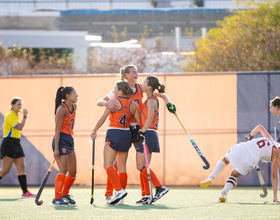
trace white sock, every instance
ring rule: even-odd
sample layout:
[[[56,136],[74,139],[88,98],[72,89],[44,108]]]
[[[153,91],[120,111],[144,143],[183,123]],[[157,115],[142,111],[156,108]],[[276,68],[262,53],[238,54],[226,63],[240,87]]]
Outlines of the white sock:
[[[237,180],[237,179],[232,176],[229,176],[229,177],[221,193],[222,194],[223,194],[227,195],[230,189],[236,184]]]
[[[213,171],[212,172],[209,177],[210,178],[213,180],[215,179],[226,166],[226,165],[221,159],[216,165]]]

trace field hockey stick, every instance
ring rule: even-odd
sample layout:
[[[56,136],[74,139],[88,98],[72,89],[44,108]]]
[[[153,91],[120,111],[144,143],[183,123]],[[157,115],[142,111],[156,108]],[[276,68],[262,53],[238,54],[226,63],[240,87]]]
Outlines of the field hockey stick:
[[[150,199],[148,199],[148,204],[151,204],[153,200],[153,193],[152,188],[151,177],[150,172],[149,163],[147,155],[147,150],[146,148],[147,146],[144,139],[143,144],[144,154],[146,163],[147,171],[148,179],[149,183],[150,195]]]
[[[265,184],[260,168],[258,164],[257,163],[256,168],[258,176],[262,189],[264,193],[262,193],[261,192],[260,197],[264,198],[266,197],[268,193],[267,194],[267,189],[265,185]],[[250,134],[246,136],[245,137],[246,141],[250,141],[252,138]]]
[[[205,169],[209,169],[210,167],[210,165],[206,158],[205,158],[196,144],[188,132],[185,128],[181,121],[176,113],[173,114],[176,116],[176,117],[178,121],[187,135],[190,141],[197,152],[198,154],[201,158],[205,164],[206,165],[202,167]]]
[[[95,157],[95,140],[93,140],[92,149],[92,181],[91,185],[92,183],[91,188],[91,197],[90,204],[93,204],[94,200],[94,173]]]
[[[262,187],[262,189],[264,193],[262,193],[261,192],[260,197],[264,198],[266,197],[268,193],[267,194],[267,189],[265,185],[265,183],[261,172],[260,169],[259,165],[256,165],[256,168],[259,180]]]
[[[54,159],[47,172],[41,184],[35,199],[35,203],[38,205],[42,205],[43,203],[42,199],[40,202],[39,199],[41,194],[45,186],[50,174],[54,164],[56,160],[57,159]]]

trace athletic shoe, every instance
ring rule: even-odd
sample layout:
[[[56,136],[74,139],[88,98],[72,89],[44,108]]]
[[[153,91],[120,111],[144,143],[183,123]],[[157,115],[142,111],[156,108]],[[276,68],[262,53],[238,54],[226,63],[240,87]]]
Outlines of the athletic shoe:
[[[160,187],[162,188],[156,187],[156,193],[152,201],[153,202],[157,201],[159,199],[169,191],[169,189],[164,186]]]
[[[142,204],[151,204],[155,201],[152,199],[152,201],[149,195],[148,197],[144,202],[143,200]]]
[[[63,196],[62,197],[63,199],[70,204],[75,205],[76,204],[75,200],[74,200],[71,198],[72,196],[68,194],[69,195]]]
[[[213,184],[213,180],[211,178],[207,178],[206,180],[200,182],[200,186],[203,188],[207,188],[208,185],[212,185]]]
[[[22,193],[22,198],[35,198],[36,196],[36,194],[32,194],[31,192],[27,190],[27,192],[26,193]]]
[[[111,194],[108,194],[105,198],[106,203],[109,204],[110,204],[110,203],[112,199]]]
[[[138,204],[148,204],[146,203],[147,201],[150,197],[149,195],[144,195],[140,200],[135,203]]]
[[[227,200],[226,194],[222,193],[221,194],[219,198],[218,202],[225,203]]]
[[[59,200],[53,199],[52,204],[57,205],[69,205],[69,202],[65,201],[61,198],[57,199]]]
[[[119,205],[124,205],[124,200],[123,199],[119,200],[120,201],[116,204]]]
[[[117,203],[127,195],[127,192],[123,189],[120,190],[115,192],[115,195],[112,199],[110,203],[112,205],[116,204]]]
[[[150,195],[144,195],[141,199],[136,202],[136,204],[148,204],[146,203],[147,201],[150,197]]]

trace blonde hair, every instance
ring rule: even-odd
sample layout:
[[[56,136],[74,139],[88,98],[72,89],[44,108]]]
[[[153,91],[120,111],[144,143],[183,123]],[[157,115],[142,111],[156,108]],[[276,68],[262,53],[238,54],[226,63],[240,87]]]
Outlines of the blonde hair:
[[[137,71],[137,67],[133,65],[128,65],[120,69],[121,80],[124,81],[126,80],[126,76],[125,78],[126,73],[129,73],[131,68],[135,68]]]

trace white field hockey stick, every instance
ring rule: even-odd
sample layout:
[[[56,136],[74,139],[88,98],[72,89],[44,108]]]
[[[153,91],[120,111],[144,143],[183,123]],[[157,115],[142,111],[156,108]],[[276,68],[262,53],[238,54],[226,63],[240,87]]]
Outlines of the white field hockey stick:
[[[197,152],[198,154],[201,158],[205,164],[206,165],[202,167],[205,169],[209,169],[210,167],[210,165],[206,158],[205,158],[196,144],[190,135],[185,128],[181,121],[176,113],[173,114],[176,116],[176,117],[178,121],[187,135],[190,141]]]
[[[264,193],[262,193],[261,192],[260,197],[264,198],[266,197],[268,193],[267,194],[267,189],[265,185],[265,183],[261,172],[260,169],[259,165],[256,165],[256,168],[259,180],[262,187],[262,189]]]
[[[150,172],[149,163],[147,155],[147,150],[146,148],[147,146],[144,139],[142,146],[143,145],[144,154],[146,163],[147,171],[148,178],[149,184],[150,194],[150,198],[148,200],[148,204],[151,204],[153,200],[153,195],[152,186]]]

